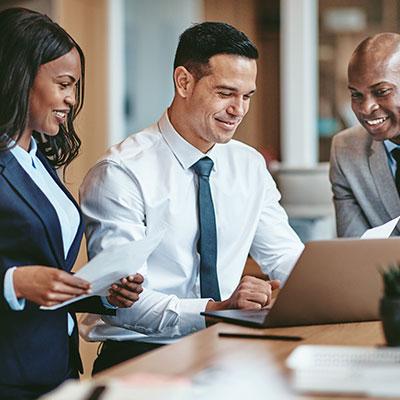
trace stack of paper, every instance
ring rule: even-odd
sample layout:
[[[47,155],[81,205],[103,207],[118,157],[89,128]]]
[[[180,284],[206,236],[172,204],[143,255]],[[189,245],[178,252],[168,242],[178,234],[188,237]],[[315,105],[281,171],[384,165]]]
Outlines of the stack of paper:
[[[400,348],[380,348],[366,347],[332,346],[302,345],[296,348],[287,359],[286,364],[292,371],[293,385],[295,390],[303,392],[342,394],[346,393],[371,396],[400,397]]]

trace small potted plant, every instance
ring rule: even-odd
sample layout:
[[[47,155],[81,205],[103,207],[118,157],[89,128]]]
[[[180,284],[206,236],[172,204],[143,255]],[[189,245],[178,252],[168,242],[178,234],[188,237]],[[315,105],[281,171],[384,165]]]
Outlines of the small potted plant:
[[[381,300],[380,307],[380,314],[383,326],[383,328],[386,340],[388,346],[400,346],[400,265],[393,265],[387,269],[381,272],[384,286],[384,296]]]

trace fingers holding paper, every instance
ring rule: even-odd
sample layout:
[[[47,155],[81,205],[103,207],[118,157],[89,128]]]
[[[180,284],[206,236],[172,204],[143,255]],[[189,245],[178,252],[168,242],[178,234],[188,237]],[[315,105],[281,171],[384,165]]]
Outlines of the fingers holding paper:
[[[142,284],[144,280],[143,276],[137,272],[135,275],[130,275],[126,278],[122,278],[119,282],[112,285],[109,290],[110,294],[107,298],[110,304],[122,308],[128,308],[132,306],[139,298],[140,293],[143,291]]]
[[[36,265],[32,266],[22,266],[15,269],[13,276],[13,282],[15,293],[18,298],[23,298],[43,306],[49,307],[63,302],[80,295],[89,294],[91,289],[90,284],[86,281],[60,269],[43,266]]]

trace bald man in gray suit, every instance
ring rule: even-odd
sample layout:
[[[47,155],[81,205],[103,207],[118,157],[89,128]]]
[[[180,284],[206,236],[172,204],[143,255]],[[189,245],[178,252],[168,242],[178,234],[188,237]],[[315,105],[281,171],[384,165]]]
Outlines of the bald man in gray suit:
[[[331,150],[330,178],[333,189],[338,237],[358,237],[368,229],[383,224],[400,215],[400,199],[398,191],[400,184],[400,151],[400,35],[392,33],[383,33],[362,41],[352,55],[348,69],[348,84],[351,95],[352,109],[361,125],[341,132],[334,137]],[[392,235],[399,235],[400,231],[397,227]],[[396,170],[399,162],[399,172]]]

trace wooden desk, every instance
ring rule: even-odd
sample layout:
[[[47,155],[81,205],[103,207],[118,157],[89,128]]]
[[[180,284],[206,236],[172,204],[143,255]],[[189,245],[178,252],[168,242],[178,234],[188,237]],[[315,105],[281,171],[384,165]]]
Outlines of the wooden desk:
[[[286,379],[288,373],[284,364],[286,358],[293,349],[300,344],[329,344],[352,345],[366,345],[373,346],[385,344],[380,322],[366,322],[358,323],[269,329],[261,330],[220,323],[185,338],[177,343],[162,348],[112,368],[97,376],[102,377],[118,377],[136,372],[161,374],[175,376],[192,377],[208,368],[232,368],[232,357],[239,359],[251,355],[260,360],[267,359],[265,374],[267,374],[272,362],[281,375]],[[229,332],[254,333],[260,334],[264,333],[302,336],[304,340],[297,342],[253,339],[222,338],[218,337],[218,332]],[[236,368],[243,368],[249,371],[255,367],[250,363],[242,363]],[[332,399],[332,396],[327,397],[318,396],[318,399]],[[302,399],[306,397],[297,396]],[[343,400],[346,397],[339,397]]]

